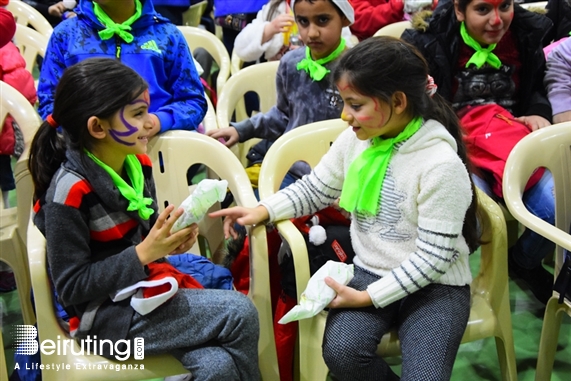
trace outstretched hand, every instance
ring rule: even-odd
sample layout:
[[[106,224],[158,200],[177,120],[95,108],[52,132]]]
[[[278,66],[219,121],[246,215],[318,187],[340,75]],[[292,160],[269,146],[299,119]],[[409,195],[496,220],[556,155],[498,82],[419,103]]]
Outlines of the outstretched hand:
[[[551,125],[551,123],[546,119],[540,116],[536,115],[527,115],[529,116],[516,117],[515,119],[526,125],[531,131],[535,131],[541,128],[543,128]]]
[[[234,224],[237,223],[242,226],[247,225],[253,225],[261,223],[269,218],[269,214],[266,208],[260,205],[254,208],[248,208],[239,206],[220,210],[209,214],[209,217],[214,218],[221,217],[225,217],[224,222],[224,230],[225,238],[228,239],[231,235],[233,239],[237,239],[238,235],[234,229]]]
[[[236,128],[232,127],[226,127],[224,128],[220,128],[206,131],[206,135],[211,137],[215,139],[220,139],[220,138],[224,139],[225,143],[224,143],[226,147],[231,147],[239,141],[239,136]]]
[[[171,253],[181,253],[190,249],[196,240],[198,232],[198,227],[195,223],[173,234],[170,233],[173,225],[179,217],[183,214],[184,210],[180,208],[173,212],[175,206],[169,205],[160,215],[149,233],[142,242],[135,247],[138,256],[142,264],[145,265]]]
[[[329,277],[325,277],[325,283],[335,291],[337,295],[328,306],[330,308],[357,308],[371,306],[373,303],[367,291],[360,291],[340,283]]]

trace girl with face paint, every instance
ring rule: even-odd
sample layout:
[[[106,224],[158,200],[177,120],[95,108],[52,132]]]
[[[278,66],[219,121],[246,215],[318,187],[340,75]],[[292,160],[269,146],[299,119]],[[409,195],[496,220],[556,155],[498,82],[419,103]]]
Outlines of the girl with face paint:
[[[197,380],[258,380],[258,316],[252,302],[241,293],[226,290],[204,289],[191,277],[176,270],[164,257],[187,252],[196,241],[199,227],[195,224],[171,234],[172,225],[184,212],[169,205],[162,213],[158,212],[150,159],[145,154],[153,121],[149,115],[150,99],[147,84],[136,72],[114,59],[90,58],[68,68],[61,79],[56,90],[53,112],[40,127],[31,145],[29,166],[34,185],[34,223],[46,237],[48,262],[52,280],[60,302],[70,314],[70,326],[78,327],[71,335],[77,339],[97,338],[115,343],[119,340],[127,341],[132,348],[134,338],[144,338],[144,350],[147,355],[166,353],[174,355]],[[179,288],[173,296],[164,296],[163,303],[154,309],[135,309],[129,298],[118,302],[109,296],[157,274],[167,274],[178,280]],[[96,313],[94,319],[84,318],[87,308]]]
[[[417,18],[414,23],[419,28],[406,30],[401,38],[414,44],[426,58],[440,94],[450,102],[458,115],[462,116],[471,110],[497,105],[509,112],[529,131],[547,127],[551,124],[552,112],[543,83],[546,66],[542,42],[551,28],[552,22],[544,16],[524,9],[510,0],[455,0],[442,5],[427,21]],[[534,232],[526,230],[510,250],[510,274],[524,281],[539,301],[546,303],[551,295],[553,277],[541,264],[544,257],[555,249],[553,244]],[[543,175],[524,195],[524,201],[531,212],[547,222],[554,223],[553,179],[547,170]],[[477,158],[484,168],[473,175],[476,185],[491,196],[493,187],[501,190],[501,182],[492,179],[498,172],[501,179],[502,170],[493,171],[485,166],[487,158],[494,154],[478,154]],[[482,146],[478,152],[489,152],[498,146],[507,147],[513,146],[517,141],[494,140],[489,146]]]
[[[346,287],[327,277],[325,283],[338,293],[330,305],[322,344],[324,360],[336,380],[399,380],[386,362],[375,353],[381,336],[397,325],[403,353],[402,378],[409,380],[448,380],[469,315],[471,275],[467,255],[478,247],[476,201],[467,167],[466,150],[462,141],[458,119],[446,102],[436,92],[436,86],[428,75],[427,62],[413,46],[391,37],[372,37],[358,44],[341,57],[332,75],[344,102],[342,118],[350,125],[335,141],[329,151],[311,173],[251,209],[238,207],[211,213],[212,217],[225,216],[226,235],[235,235],[233,224],[256,224],[266,220],[275,221],[313,213],[332,204],[340,196],[339,205],[351,213],[351,241],[355,254],[354,277]]]

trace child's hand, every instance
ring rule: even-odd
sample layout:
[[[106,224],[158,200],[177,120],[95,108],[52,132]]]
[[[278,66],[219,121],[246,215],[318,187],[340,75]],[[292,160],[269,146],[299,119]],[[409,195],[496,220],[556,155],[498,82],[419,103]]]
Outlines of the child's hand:
[[[549,121],[542,117],[537,115],[528,115],[530,116],[525,116],[514,118],[524,124],[530,128],[531,132],[551,125]]]
[[[332,300],[328,307],[333,308],[357,308],[371,306],[373,303],[367,291],[360,291],[337,282],[333,278],[329,277],[325,277],[325,283],[337,293],[336,297]]]
[[[62,17],[63,13],[67,10],[66,6],[63,3],[63,1],[61,1],[48,7],[48,12],[51,16],[58,17]]]
[[[554,124],[559,123],[570,121],[571,121],[571,111],[567,111],[565,112],[559,113],[553,116],[553,122]]]
[[[192,245],[188,246],[191,240],[189,237],[196,228],[192,225],[173,234],[169,234],[174,223],[184,212],[182,208],[177,209],[169,218],[169,214],[174,210],[174,205],[169,205],[159,216],[155,224],[152,228],[147,237],[139,244],[135,248],[138,256],[142,264],[145,265],[169,254],[176,250],[189,250]]]
[[[266,220],[269,218],[269,214],[266,208],[260,205],[254,208],[236,207],[220,210],[209,214],[209,217],[214,218],[225,216],[224,223],[224,230],[225,238],[228,239],[231,235],[234,239],[238,239],[238,235],[233,227],[235,223],[242,225],[254,225]]]
[[[174,250],[170,253],[171,255],[182,254],[188,252],[188,251],[196,242],[199,232],[198,224],[194,223],[187,227],[191,229],[191,230],[187,240],[180,245]]]
[[[238,132],[237,132],[236,128],[232,127],[225,127],[227,128],[222,128],[206,131],[206,135],[216,139],[224,138],[225,142],[225,146],[231,147],[238,142],[239,138]]]
[[[294,23],[295,21],[293,16],[289,14],[280,14],[280,15],[270,22],[271,23],[266,24],[264,32],[267,30],[267,33],[272,36],[278,33],[283,33],[288,32],[290,28]]]

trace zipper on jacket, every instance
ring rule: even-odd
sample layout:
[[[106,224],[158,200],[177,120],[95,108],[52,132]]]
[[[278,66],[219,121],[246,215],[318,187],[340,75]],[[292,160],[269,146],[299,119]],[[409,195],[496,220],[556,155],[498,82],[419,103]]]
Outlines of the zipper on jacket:
[[[120,60],[121,50],[121,41],[119,36],[115,36],[116,48],[116,59],[119,60]]]

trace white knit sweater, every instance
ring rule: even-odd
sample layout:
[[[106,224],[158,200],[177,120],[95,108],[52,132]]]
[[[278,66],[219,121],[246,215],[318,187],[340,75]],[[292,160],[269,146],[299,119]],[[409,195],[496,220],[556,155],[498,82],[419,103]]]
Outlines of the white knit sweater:
[[[468,262],[469,248],[461,233],[466,212],[472,200],[471,186],[467,170],[456,153],[457,146],[455,141],[442,124],[430,119],[408,140],[396,145],[382,188],[379,211],[376,216],[364,216],[353,212],[350,231],[355,255],[354,264],[383,276],[367,288],[375,307],[383,307],[431,283],[436,283],[460,286],[470,284],[472,278]],[[363,150],[370,146],[370,140],[360,141],[349,127],[338,138],[312,172],[287,188],[260,202],[268,209],[271,221],[311,214],[333,203],[340,195],[344,179],[350,164]]]

